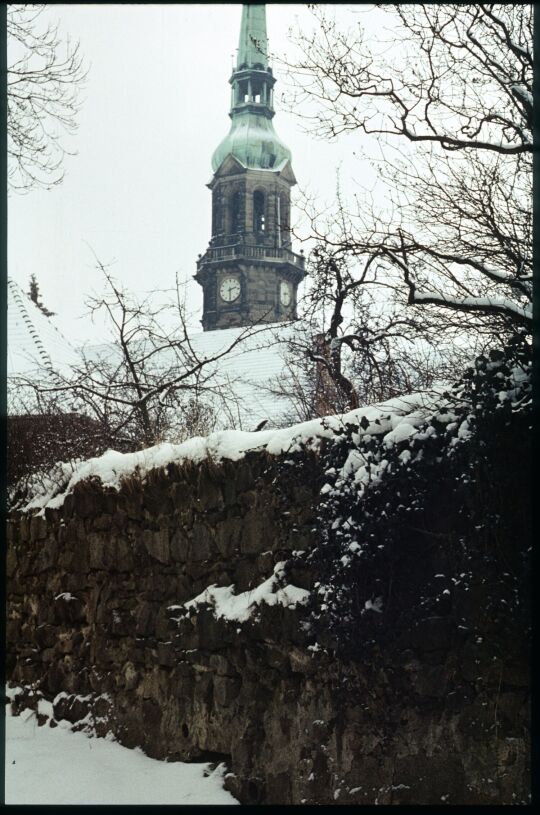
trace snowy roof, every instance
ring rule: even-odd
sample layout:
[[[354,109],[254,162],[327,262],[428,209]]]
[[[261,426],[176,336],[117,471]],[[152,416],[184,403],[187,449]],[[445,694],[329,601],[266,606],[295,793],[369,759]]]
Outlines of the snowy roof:
[[[292,404],[290,399],[276,394],[274,383],[285,376],[288,342],[304,330],[301,321],[293,323],[281,323],[224,329],[198,333],[189,337],[190,350],[186,351],[187,359],[185,363],[187,369],[198,360],[213,360],[204,367],[205,380],[212,386],[201,399],[213,408],[218,418],[218,427],[252,430],[263,420],[268,420],[270,425],[280,425],[291,421]],[[88,360],[109,359],[120,352],[111,343],[86,347],[83,352]],[[166,348],[153,357],[153,365],[162,372],[180,363],[171,349]]]
[[[7,377],[32,376],[43,376],[43,372],[58,370],[75,360],[75,351],[63,334],[55,327],[52,318],[47,318],[13,279],[8,279],[8,327],[7,350]]]
[[[193,355],[202,360],[211,359],[231,349],[218,359],[208,364],[204,374],[212,374],[213,390],[206,395],[205,400],[219,417],[218,426],[252,430],[264,419],[275,425],[290,419],[291,401],[272,392],[272,382],[284,376],[286,343],[301,329],[299,323],[278,323],[264,326],[240,327],[199,333],[189,337]],[[80,349],[76,350],[55,326],[53,319],[46,317],[14,279],[8,279],[8,379],[27,378],[42,382],[45,377],[61,371],[80,360]],[[108,358],[119,352],[111,342],[82,348],[87,359]],[[154,362],[159,368],[164,369],[172,363],[166,348]],[[25,406],[32,404],[31,400],[25,393]],[[18,389],[12,388],[14,396]]]
[[[239,344],[216,362],[211,364],[215,370],[217,379],[230,391],[231,410],[236,412],[238,420],[235,424],[241,429],[252,430],[257,424],[265,419],[274,424],[280,424],[282,419],[291,409],[290,401],[283,397],[277,396],[272,388],[272,383],[283,375],[285,367],[285,356],[288,342],[296,336],[301,329],[298,324],[282,323],[254,329],[254,333],[240,340]],[[199,357],[211,358],[229,347],[246,329],[232,328],[201,333],[191,338],[191,344]]]

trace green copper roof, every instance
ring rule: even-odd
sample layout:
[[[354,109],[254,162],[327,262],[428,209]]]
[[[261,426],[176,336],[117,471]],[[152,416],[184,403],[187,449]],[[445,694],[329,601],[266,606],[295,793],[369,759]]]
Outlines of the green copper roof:
[[[226,157],[231,154],[235,157],[246,167],[252,169],[277,169],[285,160],[291,160],[291,152],[281,141],[275,132],[272,121],[263,114],[257,114],[251,111],[236,114],[233,118],[230,132],[217,148],[212,157],[212,168],[215,173]]]
[[[266,17],[264,4],[244,4],[243,6],[237,62],[237,69],[259,65],[266,68],[268,63],[267,53]]]
[[[228,134],[215,151],[212,158],[212,168],[215,173],[228,155],[232,155],[248,169],[277,169],[292,158],[290,150],[284,145],[276,134],[271,120],[274,115],[272,100],[275,80],[268,65],[266,25],[266,8],[264,4],[249,5],[243,4],[237,65],[230,80],[232,87],[231,127]]]

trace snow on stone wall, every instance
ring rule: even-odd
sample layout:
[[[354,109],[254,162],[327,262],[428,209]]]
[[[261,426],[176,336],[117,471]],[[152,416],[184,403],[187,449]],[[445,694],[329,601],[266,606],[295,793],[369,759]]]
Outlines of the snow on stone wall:
[[[12,512],[8,526],[8,681],[23,688],[19,706],[32,705],[80,728],[92,727],[101,737],[112,731],[125,746],[140,746],[154,758],[227,762],[226,786],[242,803],[327,804],[526,803],[529,782],[527,771],[527,669],[518,658],[494,651],[492,640],[460,629],[451,615],[430,617],[414,628],[395,626],[381,651],[351,664],[321,653],[305,625],[305,604],[318,576],[291,555],[314,546],[317,501],[325,478],[319,467],[318,446],[340,417],[277,432],[220,435],[191,441],[180,450],[167,445],[126,458],[114,453],[88,463],[67,479],[62,489],[24,512]],[[367,410],[348,416],[392,443],[408,434],[424,409],[415,397]],[[442,573],[459,546],[446,503],[431,505],[430,512],[440,519],[444,546],[430,544],[422,549],[422,572]],[[392,577],[397,586],[417,572],[417,531],[408,542],[404,564]],[[369,625],[384,627],[387,613],[374,598]],[[481,584],[471,595],[471,610],[482,608]],[[296,466],[281,466],[296,449]],[[298,439],[308,442],[301,453]]]

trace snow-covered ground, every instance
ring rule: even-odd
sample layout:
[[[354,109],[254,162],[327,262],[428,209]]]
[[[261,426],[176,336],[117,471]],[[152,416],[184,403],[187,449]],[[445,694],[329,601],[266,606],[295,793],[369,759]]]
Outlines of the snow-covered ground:
[[[6,804],[117,804],[131,805],[146,804],[192,805],[209,804],[233,805],[238,803],[223,787],[224,766],[220,764],[213,772],[208,764],[168,763],[151,759],[138,749],[127,749],[112,741],[69,731],[68,725],[51,728],[46,724],[39,728],[35,716],[29,709],[20,716],[12,716],[9,704],[6,710]]]

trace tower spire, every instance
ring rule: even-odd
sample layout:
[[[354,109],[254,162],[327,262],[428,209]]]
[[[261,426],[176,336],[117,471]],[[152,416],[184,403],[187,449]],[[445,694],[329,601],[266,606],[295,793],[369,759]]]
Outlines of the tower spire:
[[[273,87],[276,81],[268,64],[268,44],[266,28],[266,8],[264,4],[243,4],[237,56],[229,82],[231,86],[230,130],[212,155],[213,178],[208,185],[212,192],[212,234],[208,248],[198,261],[196,279],[204,290],[203,325],[205,330],[295,319],[297,287],[305,274],[303,256],[294,254],[291,245],[290,214],[290,189],[296,182],[291,165],[291,153],[274,131]]]
[[[274,115],[273,104],[273,87],[276,82],[268,65],[268,43],[266,29],[266,6],[262,4],[243,4],[236,65],[229,81],[232,87],[232,100],[230,114],[231,119],[250,113],[272,119]]]
[[[215,172],[230,153],[251,169],[276,169],[285,162],[291,160],[291,153],[274,131],[272,120],[274,116],[273,99],[273,88],[276,81],[268,64],[268,44],[266,26],[266,6],[262,4],[243,4],[239,42],[235,68],[228,82],[232,85],[230,117],[232,121],[230,132],[217,148],[212,157],[212,167]]]
[[[265,70],[268,66],[266,19],[266,4],[243,4],[240,34],[236,70],[255,68]]]

